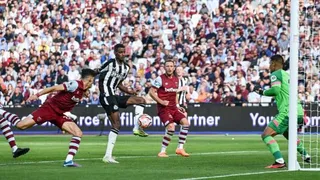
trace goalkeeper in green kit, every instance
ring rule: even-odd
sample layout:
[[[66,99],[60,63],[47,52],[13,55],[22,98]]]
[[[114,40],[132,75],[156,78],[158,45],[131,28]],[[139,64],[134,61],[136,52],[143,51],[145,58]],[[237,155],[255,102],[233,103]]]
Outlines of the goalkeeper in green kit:
[[[278,113],[272,121],[268,125],[265,129],[261,136],[263,141],[268,147],[275,159],[275,163],[265,168],[282,168],[286,167],[285,162],[281,153],[277,141],[273,137],[279,134],[284,136],[288,140],[289,110],[289,74],[283,70],[284,64],[284,58],[280,55],[275,55],[271,57],[270,66],[269,68],[271,72],[270,81],[271,79],[271,88],[267,90],[263,91],[260,87],[257,86],[253,89],[258,93],[265,96],[271,96],[275,98],[278,111]],[[297,143],[297,151],[301,154],[304,161],[310,164],[311,158],[307,153],[304,148],[303,144],[298,138]],[[303,124],[304,111],[300,102],[298,104],[298,124]]]

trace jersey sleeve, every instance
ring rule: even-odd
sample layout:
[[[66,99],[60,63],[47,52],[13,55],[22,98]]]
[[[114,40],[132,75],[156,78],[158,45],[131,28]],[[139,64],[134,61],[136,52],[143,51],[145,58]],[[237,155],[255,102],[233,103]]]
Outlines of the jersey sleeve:
[[[63,83],[65,90],[65,91],[74,92],[78,87],[78,82],[76,81],[71,81]]]
[[[162,86],[162,80],[160,76],[159,76],[153,81],[152,86],[158,89]]]
[[[108,71],[109,67],[108,68],[109,64],[112,64],[110,63],[114,60],[108,60],[110,61],[105,61],[101,66],[99,69],[99,73],[104,71]]]
[[[282,77],[281,78],[281,73],[279,72],[276,72],[272,73],[270,77],[271,85],[272,87],[276,86],[281,87],[281,83],[282,85],[281,81]]]
[[[266,89],[263,93],[263,95],[268,96],[277,96],[280,92],[282,81],[282,76],[281,71],[275,71],[277,72],[273,72],[270,77],[271,84],[271,88],[267,90]]]

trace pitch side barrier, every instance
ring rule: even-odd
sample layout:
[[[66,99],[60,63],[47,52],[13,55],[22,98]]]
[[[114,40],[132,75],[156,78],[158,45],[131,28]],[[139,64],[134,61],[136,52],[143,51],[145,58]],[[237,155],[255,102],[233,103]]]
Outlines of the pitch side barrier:
[[[227,107],[222,105],[208,104],[188,104],[188,119],[191,125],[190,132],[196,134],[207,134],[230,133],[258,133],[263,131],[263,130],[277,112],[276,107],[272,106],[264,107]],[[76,106],[72,112],[78,116],[78,124],[85,133],[99,134],[102,130],[106,134],[109,130],[111,125],[108,119],[101,121],[97,118],[97,114],[105,112],[101,106],[93,105],[88,106]],[[134,107],[130,107],[120,111],[121,126],[121,133],[131,133],[134,122]],[[164,128],[156,112],[156,105],[147,105],[144,112],[148,114],[153,118],[152,126],[146,130],[150,133],[163,133]],[[46,133],[51,134],[60,133],[54,125],[50,123],[45,123],[45,124],[23,131],[15,131],[15,133],[46,134]],[[312,115],[311,117],[307,117],[308,125],[318,126],[320,123],[320,115],[316,114],[318,106],[313,105],[309,107],[308,113]],[[33,107],[22,107],[20,108],[4,108],[7,110],[17,114],[21,117],[27,116],[27,115],[37,108]],[[315,110],[310,110],[310,107]]]

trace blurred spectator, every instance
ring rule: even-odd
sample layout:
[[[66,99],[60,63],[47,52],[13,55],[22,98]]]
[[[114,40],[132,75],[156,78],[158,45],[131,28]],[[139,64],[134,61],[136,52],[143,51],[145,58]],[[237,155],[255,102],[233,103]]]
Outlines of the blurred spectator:
[[[237,92],[235,97],[233,101],[233,102],[235,105],[236,106],[245,106],[246,101],[247,102],[245,98],[243,97],[241,92]]]
[[[14,94],[13,94],[11,98],[13,105],[17,106],[22,105],[24,105],[25,101],[24,101],[22,93],[21,93],[19,88],[15,88]]]
[[[64,70],[62,69],[61,68],[60,73],[57,78],[57,84],[61,84],[68,81],[68,76],[66,75]]]
[[[99,104],[99,97],[97,92],[93,92],[92,97],[90,99],[90,104],[96,105]]]
[[[80,74],[78,70],[77,71],[76,66],[72,65],[70,71],[68,73],[68,80],[70,81],[74,80],[78,80],[80,78]]]
[[[3,106],[12,106],[13,104],[13,102],[10,96],[8,95],[5,96],[5,102],[4,100]]]

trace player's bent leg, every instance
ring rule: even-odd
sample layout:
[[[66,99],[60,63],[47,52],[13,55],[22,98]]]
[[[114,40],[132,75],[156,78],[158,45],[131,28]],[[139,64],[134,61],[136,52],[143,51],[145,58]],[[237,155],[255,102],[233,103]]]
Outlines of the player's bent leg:
[[[277,135],[277,133],[275,130],[268,126],[269,127],[266,127],[264,131],[261,136],[261,137],[263,141],[267,146],[269,149],[269,150],[274,157],[275,159],[275,163],[271,165],[266,167],[267,168],[282,168],[286,167],[286,165],[283,158],[282,154],[281,154],[279,146],[277,142],[273,137]]]
[[[108,142],[106,151],[105,155],[102,160],[106,163],[119,163],[119,162],[115,160],[112,156],[112,152],[114,148],[116,141],[120,128],[120,119],[119,112],[117,111],[115,112],[111,112],[109,116],[110,122],[111,120],[112,127],[109,134],[108,138]]]
[[[184,147],[183,147],[186,141],[188,132],[189,130],[190,125],[188,120],[186,119],[188,118],[183,118],[180,122],[180,127],[179,140],[179,144],[176,150],[176,154],[179,155],[183,156],[184,157],[189,157],[189,154],[185,152]]]
[[[7,120],[2,118],[0,121],[0,128],[3,134],[7,140],[12,150],[13,156],[13,158],[16,158],[29,152],[30,149],[28,148],[18,148],[18,146],[16,144],[15,138],[13,133],[9,125]]]
[[[62,130],[64,130],[70,134],[74,136],[79,137],[81,138],[83,134],[81,130],[76,123],[69,121],[65,122],[64,122],[62,126]]]
[[[82,133],[81,129],[73,122],[68,121],[63,123],[62,128],[64,130],[70,134],[74,135],[73,136],[70,142],[69,147],[68,155],[67,156],[63,166],[66,167],[81,167],[80,165],[75,163],[73,160],[73,159],[77,152],[81,141]]]
[[[118,98],[118,103],[120,108],[126,108],[131,105],[136,105],[135,108],[135,114],[134,119],[135,125],[133,129],[133,134],[142,137],[147,137],[148,135],[143,129],[139,128],[138,121],[139,115],[140,117],[143,113],[144,109],[144,104],[146,104],[146,102],[145,98],[141,97],[133,96],[121,96],[119,97]]]
[[[303,160],[307,163],[311,163],[311,157],[307,152],[304,147],[304,146],[303,142],[299,139],[297,139],[297,150],[300,154],[301,155]],[[289,131],[285,131],[283,134],[283,135],[287,140],[289,139],[288,132]]]
[[[158,157],[169,157],[166,152],[166,150],[168,146],[170,143],[170,142],[175,130],[175,126],[173,122],[172,123],[168,123],[166,127],[166,131],[162,141],[162,147],[160,153],[159,152]]]
[[[16,123],[16,125],[15,125],[18,129],[23,130],[27,129],[34,126],[36,123],[36,121],[30,117],[27,117],[22,120]]]
[[[146,104],[146,101],[144,97],[133,96],[129,97],[129,98],[126,103],[128,107],[130,105],[135,105]]]
[[[135,110],[134,123],[133,134],[136,136],[142,137],[146,137],[149,135],[141,128],[140,127],[138,121],[139,118],[142,114],[143,116],[144,109],[144,105],[140,104],[141,105],[135,105]]]

